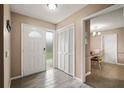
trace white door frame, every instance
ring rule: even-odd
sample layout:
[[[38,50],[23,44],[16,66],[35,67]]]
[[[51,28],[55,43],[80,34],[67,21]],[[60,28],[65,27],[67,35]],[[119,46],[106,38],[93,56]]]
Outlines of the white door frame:
[[[76,60],[75,59],[76,53],[75,55],[76,51],[75,52],[76,48],[75,46],[76,46],[75,33],[75,25],[74,24],[70,24],[68,25],[56,30],[56,37],[57,39],[57,33],[61,30],[67,28],[71,26],[73,27],[73,38],[74,36],[73,41],[73,48],[74,46],[73,54],[73,65],[74,63],[73,68],[73,77],[75,77],[75,76],[76,72],[75,74],[76,70],[75,72],[76,68],[75,70],[76,66],[76,62],[75,64]],[[56,61],[56,63],[58,58],[58,54],[57,51],[58,53],[57,49],[58,43],[56,39]]]
[[[32,26],[43,29],[44,30],[47,32],[53,32],[53,64],[54,62],[53,67],[54,67],[55,62],[56,64],[56,59],[55,61],[56,57],[55,55],[56,55],[55,45],[56,47],[55,43],[56,35],[55,34],[55,30],[50,29],[38,26],[24,23],[21,23],[21,75],[19,76],[24,77],[23,72],[23,49],[24,51],[23,46],[23,25],[26,25],[24,24],[31,26]],[[45,63],[45,70],[46,68],[46,62]],[[46,45],[45,43],[45,47],[46,49]],[[46,57],[45,57],[45,61],[46,61]],[[46,56],[46,54],[44,55]],[[45,50],[45,52],[46,52],[46,51]]]
[[[81,19],[81,57],[82,55],[81,60],[81,78],[82,82],[86,82],[86,78],[85,67],[86,69],[85,62],[86,64],[85,59],[85,33],[86,35],[85,30],[85,25],[86,21],[85,23],[86,20],[90,20],[90,19],[95,17],[98,16],[102,15],[106,13],[110,13],[108,12],[112,11],[116,9],[120,9],[118,8],[124,7],[122,4],[117,4],[119,5],[113,5],[109,7],[99,11],[98,12],[86,17]]]

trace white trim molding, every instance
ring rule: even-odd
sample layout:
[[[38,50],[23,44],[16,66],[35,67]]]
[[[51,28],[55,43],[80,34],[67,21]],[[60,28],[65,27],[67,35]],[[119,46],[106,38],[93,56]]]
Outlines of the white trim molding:
[[[9,88],[11,88],[11,79],[10,77],[9,84]]]
[[[124,66],[124,64],[122,63],[118,63],[118,62],[115,64]]]
[[[83,81],[80,79],[81,78],[76,77],[73,78],[81,82]]]
[[[18,76],[12,77],[11,80],[13,80],[18,79],[23,77],[20,75]]]
[[[89,76],[91,73],[92,72],[87,72],[85,76]]]

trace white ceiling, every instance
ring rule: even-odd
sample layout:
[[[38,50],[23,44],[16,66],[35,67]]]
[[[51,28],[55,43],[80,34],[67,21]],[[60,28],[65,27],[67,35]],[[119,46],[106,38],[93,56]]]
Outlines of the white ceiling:
[[[57,9],[54,11],[50,11],[47,6],[46,4],[11,4],[11,11],[24,15],[28,16],[42,20],[56,24],[57,23],[63,20],[68,17],[74,13],[78,11],[86,6],[86,4],[61,4],[57,5]]]
[[[90,25],[91,29],[90,27],[91,31],[91,32],[96,31],[103,31],[111,29],[118,28],[124,26],[124,21],[123,12],[123,8],[121,8],[116,10],[115,10],[108,13],[104,15],[96,17],[96,18],[91,19],[91,27]]]

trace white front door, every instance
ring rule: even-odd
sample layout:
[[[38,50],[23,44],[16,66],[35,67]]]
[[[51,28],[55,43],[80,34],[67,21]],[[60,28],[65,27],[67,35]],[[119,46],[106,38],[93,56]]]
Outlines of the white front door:
[[[22,71],[23,76],[25,76],[35,73],[40,72],[46,70],[45,63],[45,48],[44,50],[45,46],[45,31],[43,29],[32,26],[31,25],[23,24],[22,27]]]
[[[104,35],[103,38],[103,44],[104,56],[104,60],[106,63],[110,63],[114,64],[117,63],[117,35],[115,34],[112,34],[108,35]]]

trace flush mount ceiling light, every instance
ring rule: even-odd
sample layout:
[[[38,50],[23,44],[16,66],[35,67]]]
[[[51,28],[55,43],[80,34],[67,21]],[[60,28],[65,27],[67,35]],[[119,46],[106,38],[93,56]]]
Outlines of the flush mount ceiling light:
[[[57,8],[57,4],[47,4],[48,8],[51,10],[55,10]]]

